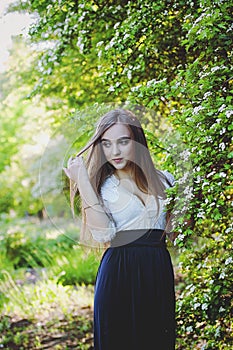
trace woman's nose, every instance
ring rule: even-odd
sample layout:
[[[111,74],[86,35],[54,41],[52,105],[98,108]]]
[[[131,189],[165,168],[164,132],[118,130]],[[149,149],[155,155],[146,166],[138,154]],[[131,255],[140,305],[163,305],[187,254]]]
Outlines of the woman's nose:
[[[114,156],[117,155],[119,155],[121,153],[119,147],[117,143],[114,143],[113,146],[112,152]]]

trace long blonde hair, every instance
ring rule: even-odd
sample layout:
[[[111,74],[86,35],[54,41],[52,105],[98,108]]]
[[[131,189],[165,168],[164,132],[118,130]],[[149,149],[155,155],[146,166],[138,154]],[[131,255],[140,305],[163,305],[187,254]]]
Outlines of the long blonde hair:
[[[100,194],[101,188],[106,178],[110,176],[114,173],[115,169],[111,164],[107,162],[101,144],[101,137],[109,128],[118,123],[121,123],[125,125],[129,128],[132,138],[135,142],[135,154],[138,156],[136,162],[129,161],[129,166],[132,177],[138,188],[143,192],[153,194],[156,200],[166,197],[164,181],[165,177],[162,172],[156,169],[153,163],[148,147],[145,135],[141,125],[139,121],[131,111],[124,109],[115,109],[106,113],[99,121],[94,135],[83,149],[76,154],[79,156],[88,150],[86,165],[89,176],[90,182],[97,196],[103,205],[102,199]],[[86,224],[86,219],[85,212],[82,206],[82,225],[80,238],[80,242],[86,244],[90,244],[94,246],[99,246],[92,238]],[[78,188],[71,180],[70,185],[70,197],[72,210],[74,215],[74,200],[76,195],[78,195]],[[110,216],[112,215],[106,209],[106,214]]]

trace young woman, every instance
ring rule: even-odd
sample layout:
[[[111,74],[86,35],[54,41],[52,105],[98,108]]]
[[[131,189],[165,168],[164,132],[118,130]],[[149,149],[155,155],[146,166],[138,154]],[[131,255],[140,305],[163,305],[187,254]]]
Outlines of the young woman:
[[[76,157],[69,160],[68,165],[64,170],[71,182],[71,201],[77,193],[81,197],[82,205],[83,220],[81,240],[87,244],[91,238],[100,243],[109,244],[101,260],[96,279],[94,303],[94,344],[95,350],[171,350],[175,348],[175,302],[173,270],[169,253],[166,247],[166,214],[164,203],[166,196],[166,188],[173,185],[174,179],[170,173],[155,169],[148,148],[144,132],[139,121],[131,111],[121,109],[117,109],[109,112],[100,119],[94,136],[82,151]],[[89,152],[85,163],[81,155],[87,149]]]

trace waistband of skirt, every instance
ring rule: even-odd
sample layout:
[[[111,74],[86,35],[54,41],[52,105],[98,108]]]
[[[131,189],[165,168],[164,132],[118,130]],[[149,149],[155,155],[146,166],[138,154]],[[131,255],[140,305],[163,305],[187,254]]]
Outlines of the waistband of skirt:
[[[156,229],[137,229],[135,230],[130,230],[120,231],[116,233],[116,235],[112,241],[110,247],[118,247],[122,246],[126,247],[146,246],[159,247],[166,247],[165,236],[166,236],[164,230]]]

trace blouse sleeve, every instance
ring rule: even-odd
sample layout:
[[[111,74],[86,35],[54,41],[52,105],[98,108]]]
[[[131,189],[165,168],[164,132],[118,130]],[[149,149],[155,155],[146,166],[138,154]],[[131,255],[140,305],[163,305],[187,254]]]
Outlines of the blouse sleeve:
[[[109,221],[109,226],[104,228],[94,228],[89,226],[89,229],[93,237],[93,239],[101,243],[105,243],[110,241],[115,237],[116,233],[116,229],[114,223],[111,221]]]
[[[88,226],[94,240],[98,242],[103,243],[110,242],[116,235],[116,228],[114,224],[110,219],[108,227],[101,227],[101,224],[100,227],[94,227]]]
[[[175,184],[175,179],[173,175],[169,172],[166,170],[164,171],[163,172],[163,173],[167,181],[168,188],[169,187],[173,187]]]

